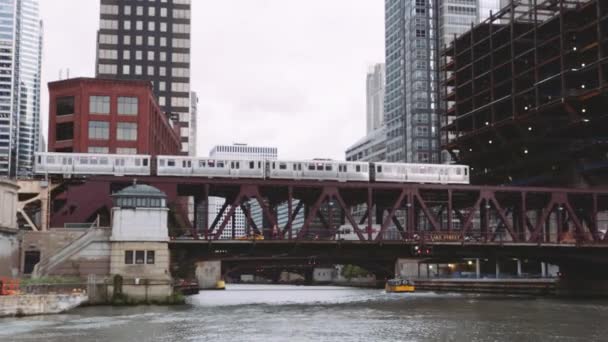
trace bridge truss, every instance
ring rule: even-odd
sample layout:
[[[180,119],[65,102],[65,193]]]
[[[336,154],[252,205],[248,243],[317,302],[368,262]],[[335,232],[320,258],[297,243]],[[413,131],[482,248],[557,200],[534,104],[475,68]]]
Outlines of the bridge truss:
[[[372,242],[391,240],[434,242],[532,243],[539,244],[608,244],[608,191],[591,189],[512,187],[372,183],[343,183],[335,182],[192,178],[174,177],[146,177],[138,181],[174,191],[178,196],[192,196],[197,208],[205,208],[210,196],[224,197],[226,201],[219,213],[211,220],[206,210],[196,210],[191,230],[191,239],[219,240],[225,231],[232,231],[231,238],[238,239],[230,222],[236,211],[241,210],[247,219],[246,235],[272,240],[334,240],[347,239]],[[252,216],[252,205],[255,201],[260,208],[265,226],[258,227]],[[352,227],[352,233],[349,238],[340,234],[340,226]],[[288,207],[281,224],[277,214],[279,205]],[[304,221],[301,227],[294,226],[294,221],[300,212],[304,212]],[[113,177],[96,177],[100,180],[111,181]]]

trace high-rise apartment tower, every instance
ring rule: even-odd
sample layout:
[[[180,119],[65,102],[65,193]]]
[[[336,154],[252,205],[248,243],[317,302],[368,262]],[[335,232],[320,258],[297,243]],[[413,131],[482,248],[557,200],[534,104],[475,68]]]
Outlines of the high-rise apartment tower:
[[[97,52],[96,73],[98,77],[107,78],[147,80],[152,83],[161,108],[175,120],[179,122],[182,147],[181,152],[189,155],[193,149],[191,138],[196,128],[191,124],[190,57],[190,32],[191,0],[148,0],[144,1],[122,0],[101,0],[100,17],[100,28],[97,39]]]
[[[39,17],[38,0],[0,0],[0,58],[0,123],[0,176],[11,176],[26,177],[31,175],[33,170],[33,154],[40,149],[40,88],[42,37],[42,24]]]

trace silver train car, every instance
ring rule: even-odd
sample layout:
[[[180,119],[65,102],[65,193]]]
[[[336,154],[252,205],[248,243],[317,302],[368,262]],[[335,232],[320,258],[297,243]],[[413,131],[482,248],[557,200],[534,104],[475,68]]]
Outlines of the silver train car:
[[[145,176],[151,174],[151,156],[147,155],[128,155],[106,154],[63,153],[51,153],[36,153],[35,157],[34,170],[35,174],[58,174],[70,176],[73,175],[112,175],[119,176],[128,175]]]
[[[424,164],[349,162],[328,160],[296,161],[270,160],[234,160],[190,157],[186,156],[157,156],[153,158],[147,155],[125,155],[62,153],[37,153],[35,159],[35,174],[87,175],[147,175],[187,177],[268,179],[333,181],[346,182],[426,183],[433,184],[469,184],[469,167],[462,165]]]
[[[456,184],[469,184],[469,170],[468,166],[459,165],[435,164],[415,164],[393,163],[373,163],[372,165],[374,174],[373,181],[378,182],[418,183]]]
[[[265,161],[230,160],[192,157],[184,156],[156,156],[156,174],[159,176],[191,176],[221,178],[252,178],[265,179]]]

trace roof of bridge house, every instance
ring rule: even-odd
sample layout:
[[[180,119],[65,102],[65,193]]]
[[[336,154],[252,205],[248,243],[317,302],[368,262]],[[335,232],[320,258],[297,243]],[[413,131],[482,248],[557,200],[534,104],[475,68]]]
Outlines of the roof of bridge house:
[[[147,197],[162,198],[166,198],[167,196],[165,193],[154,187],[144,184],[134,184],[121,190],[112,195],[112,197]]]

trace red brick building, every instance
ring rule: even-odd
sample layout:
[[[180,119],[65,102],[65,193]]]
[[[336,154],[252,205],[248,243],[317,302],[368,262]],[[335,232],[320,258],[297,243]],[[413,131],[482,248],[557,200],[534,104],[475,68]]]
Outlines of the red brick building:
[[[48,151],[55,152],[169,155],[179,154],[181,147],[179,133],[160,108],[154,95],[151,84],[146,81],[102,79],[88,78],[76,78],[49,83],[49,118]]]

